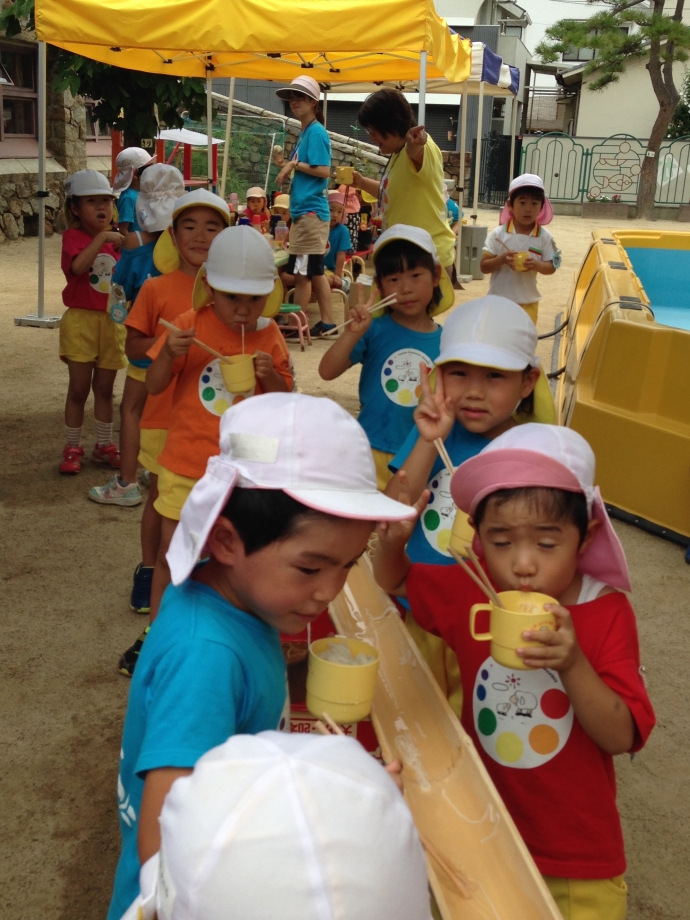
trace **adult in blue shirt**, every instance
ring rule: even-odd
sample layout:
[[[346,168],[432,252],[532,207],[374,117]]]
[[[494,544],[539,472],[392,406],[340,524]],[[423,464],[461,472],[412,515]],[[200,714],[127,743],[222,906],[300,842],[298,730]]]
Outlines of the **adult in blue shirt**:
[[[293,116],[300,121],[301,131],[289,162],[278,161],[282,167],[276,179],[279,188],[292,175],[290,194],[290,209],[292,220],[289,239],[290,257],[285,271],[295,276],[295,302],[306,312],[313,287],[320,309],[321,319],[310,332],[317,335],[334,327],[329,286],[324,274],[324,256],[327,249],[330,219],[327,195],[328,178],[331,172],[331,148],[321,109],[319,84],[311,77],[299,75],[288,87],[276,91],[276,95],[289,103]]]

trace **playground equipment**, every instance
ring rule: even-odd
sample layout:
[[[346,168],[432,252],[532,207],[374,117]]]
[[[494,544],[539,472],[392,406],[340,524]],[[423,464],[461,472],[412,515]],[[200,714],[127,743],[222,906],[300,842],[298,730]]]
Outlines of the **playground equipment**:
[[[686,297],[690,284],[690,232],[626,230],[592,232],[593,241],[577,277],[565,320],[567,324],[557,351],[560,376],[556,396],[560,422],[577,430],[590,442],[597,459],[597,481],[613,515],[687,546],[690,541],[690,313]]]

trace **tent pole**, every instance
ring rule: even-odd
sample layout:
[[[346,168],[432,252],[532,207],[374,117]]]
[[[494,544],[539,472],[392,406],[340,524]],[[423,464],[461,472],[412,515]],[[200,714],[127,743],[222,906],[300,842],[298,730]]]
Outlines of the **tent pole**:
[[[481,163],[482,134],[483,122],[484,84],[481,80],[479,83],[478,108],[477,132],[476,147],[476,160],[474,172],[473,207],[472,219],[476,222],[478,205],[478,198]]]
[[[459,214],[458,230],[456,248],[456,274],[459,280],[461,273],[461,259],[462,231],[463,227],[462,222],[462,215],[464,202],[465,168],[466,126],[466,119],[467,109],[466,104],[467,98],[467,83],[465,82],[463,89],[460,116],[460,129],[459,133],[460,139],[459,170],[458,187],[459,185],[459,198],[458,202]]]
[[[266,199],[267,205],[269,200],[269,192],[268,185],[269,187],[270,170],[272,163],[272,158],[273,148],[275,141],[275,131],[271,136],[271,143],[269,152],[265,183]]]
[[[509,178],[512,183],[514,176],[515,146],[516,142],[516,127],[518,103],[517,94],[512,99],[511,124],[511,140],[510,163]]]
[[[420,70],[419,85],[418,118],[417,120],[419,125],[424,125],[425,119],[425,113],[427,74],[427,52],[423,50],[420,54]]]
[[[209,190],[213,191],[213,124],[212,126],[213,114],[212,85],[212,71],[210,65],[207,65],[206,93],[207,95],[207,168],[208,186]]]
[[[327,124],[327,120],[328,98],[328,91],[324,89],[323,94],[323,102],[322,106],[324,121],[324,126],[328,125]]]
[[[221,182],[220,189],[218,193],[221,198],[225,199],[230,144],[231,140],[231,132],[235,87],[235,77],[230,78],[230,85],[226,123],[225,144],[223,154]]]
[[[38,221],[38,246],[37,313],[14,318],[15,325],[53,328],[60,325],[61,316],[44,316],[44,274],[45,252],[45,208],[46,198],[49,194],[46,187],[46,43],[38,42],[38,145],[39,149],[38,166],[38,187],[37,196],[39,204]]]

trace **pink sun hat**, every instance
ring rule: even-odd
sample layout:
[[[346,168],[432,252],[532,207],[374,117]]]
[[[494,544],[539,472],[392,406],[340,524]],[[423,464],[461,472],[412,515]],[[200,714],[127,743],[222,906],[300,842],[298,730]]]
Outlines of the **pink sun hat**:
[[[601,525],[592,542],[578,558],[577,571],[625,591],[632,590],[624,551],[611,523],[598,487],[594,485],[595,456],[587,441],[571,428],[533,423],[527,423],[508,430],[489,443],[482,451],[459,466],[451,480],[451,493],[455,504],[472,518],[481,500],[498,490],[528,487],[560,489],[585,494],[589,520],[601,520]],[[480,556],[484,553],[476,532],[472,547]]]
[[[551,204],[545,190],[543,180],[537,174],[522,174],[514,179],[510,184],[508,193],[509,199],[513,192],[520,188],[526,187],[537,188],[544,192],[544,201],[536,221],[541,226],[549,224],[553,218],[553,212]],[[501,212],[499,221],[501,225],[505,225],[512,219],[513,215],[511,207],[506,203]]]

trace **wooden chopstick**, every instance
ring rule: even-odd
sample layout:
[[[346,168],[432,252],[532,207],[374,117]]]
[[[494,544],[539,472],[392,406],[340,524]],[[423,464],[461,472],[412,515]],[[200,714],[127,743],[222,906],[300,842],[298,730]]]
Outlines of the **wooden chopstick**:
[[[392,294],[378,302],[368,309],[367,313],[372,313],[389,305],[397,300],[397,294]],[[320,337],[326,337],[334,333],[353,322],[356,318],[351,318],[344,322],[324,332],[320,333]]]
[[[501,605],[493,589],[489,590],[484,582],[455,550],[449,546],[448,550],[455,560],[463,569],[466,573],[485,594],[494,605],[500,607]]]
[[[455,470],[442,438],[436,438],[433,442],[443,462],[451,476],[454,474]]]
[[[332,718],[325,710],[322,714],[323,719],[336,735],[345,736],[345,733],[341,728]]]
[[[495,599],[495,605],[502,608],[503,606],[490,581],[487,575],[471,545],[465,544],[465,548],[468,555],[475,567],[479,576],[483,581],[488,589],[492,594]]]
[[[227,363],[227,356],[223,355],[209,346],[194,337],[192,340],[195,345]],[[167,329],[181,331],[179,327],[163,319],[159,319],[159,323]]]

